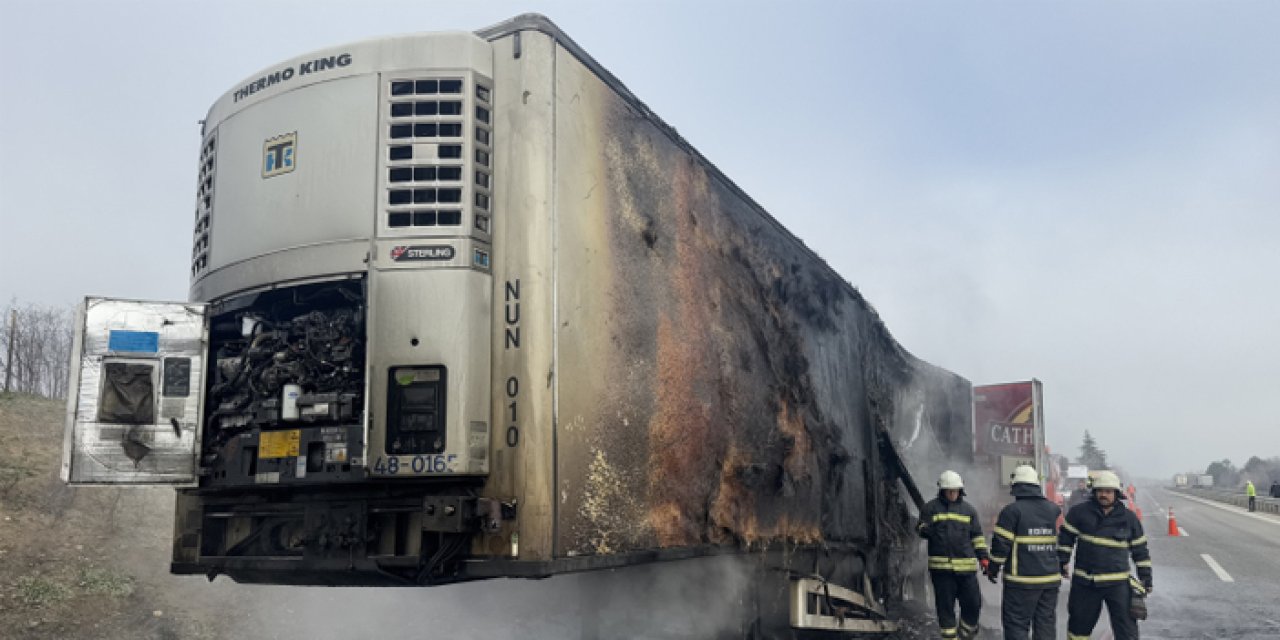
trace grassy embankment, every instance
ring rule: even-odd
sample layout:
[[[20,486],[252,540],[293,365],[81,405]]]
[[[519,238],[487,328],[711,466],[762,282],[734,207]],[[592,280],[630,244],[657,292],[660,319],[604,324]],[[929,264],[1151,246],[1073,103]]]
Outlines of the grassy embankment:
[[[59,479],[64,403],[26,395],[0,393],[0,631],[0,636],[27,638],[222,638],[232,612],[227,585],[210,585],[198,578],[179,578],[168,574],[173,501],[171,488],[66,487]]]

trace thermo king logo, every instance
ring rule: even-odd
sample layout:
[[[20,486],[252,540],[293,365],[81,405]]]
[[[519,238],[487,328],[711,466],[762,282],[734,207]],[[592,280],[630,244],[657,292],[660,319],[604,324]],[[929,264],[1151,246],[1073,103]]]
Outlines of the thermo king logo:
[[[296,168],[296,155],[295,151],[297,136],[296,132],[286,134],[264,140],[263,152],[262,177],[267,178],[291,172]]]

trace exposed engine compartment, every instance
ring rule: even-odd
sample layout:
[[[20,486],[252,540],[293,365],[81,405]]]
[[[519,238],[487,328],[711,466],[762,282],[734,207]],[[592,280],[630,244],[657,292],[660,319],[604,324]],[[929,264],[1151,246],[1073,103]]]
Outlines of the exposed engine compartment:
[[[219,301],[210,306],[207,378],[200,488],[180,493],[174,572],[229,573],[238,580],[306,584],[429,584],[457,580],[474,533],[482,527],[496,531],[498,519],[514,517],[514,506],[477,498],[476,480],[401,479],[391,483],[365,473],[367,290],[363,276],[343,280],[278,288]],[[418,389],[409,383],[397,388]]]
[[[346,280],[277,289],[233,298],[215,305],[211,315],[207,398],[205,408],[204,465],[214,483],[272,483],[314,479],[333,480],[352,471],[352,459],[361,455],[363,435],[366,302],[363,280]]]

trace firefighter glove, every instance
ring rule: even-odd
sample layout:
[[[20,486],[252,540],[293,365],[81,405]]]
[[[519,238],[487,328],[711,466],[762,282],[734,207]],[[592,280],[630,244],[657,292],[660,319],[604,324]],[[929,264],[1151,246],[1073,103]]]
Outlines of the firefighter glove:
[[[1071,577],[1069,572],[1068,565],[1064,564],[1061,567],[1061,574],[1064,579],[1068,579]]]
[[[1151,577],[1144,577],[1141,582],[1145,591],[1147,595],[1151,594],[1153,590],[1153,586]]]
[[[1135,620],[1146,620],[1148,616],[1148,610],[1146,604],[1146,600],[1144,596],[1138,594],[1134,594],[1131,599],[1130,604],[1130,616]]]

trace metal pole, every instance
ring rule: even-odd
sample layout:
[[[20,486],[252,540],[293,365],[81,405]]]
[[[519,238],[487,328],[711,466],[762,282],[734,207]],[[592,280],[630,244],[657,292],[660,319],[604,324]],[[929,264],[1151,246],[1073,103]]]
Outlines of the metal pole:
[[[11,309],[9,328],[9,336],[6,360],[6,366],[4,392],[6,393],[10,392],[12,369],[14,344],[16,335],[16,328],[17,314],[16,309]]]
[[[1047,468],[1048,457],[1045,452],[1046,440],[1047,435],[1044,420],[1043,393],[1042,383],[1036,378],[1031,380],[1033,395],[1033,412],[1032,416],[1033,426],[1034,465],[1039,473],[1042,484],[1048,477]]]

